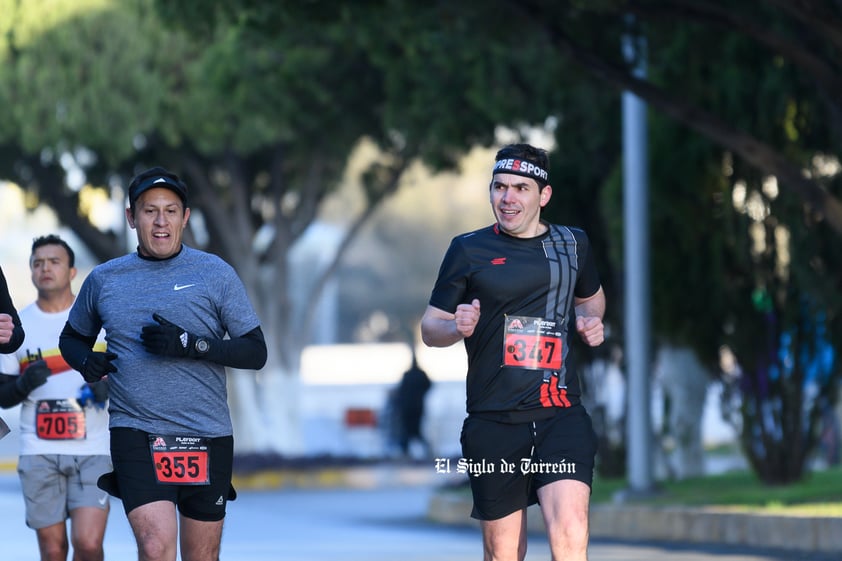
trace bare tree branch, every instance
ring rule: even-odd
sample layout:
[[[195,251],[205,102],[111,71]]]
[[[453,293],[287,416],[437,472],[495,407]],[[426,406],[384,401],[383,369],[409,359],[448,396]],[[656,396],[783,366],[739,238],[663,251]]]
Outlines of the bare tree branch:
[[[343,258],[364,227],[379,208],[384,200],[395,193],[399,189],[401,179],[410,159],[404,157],[399,159],[396,163],[389,168],[389,176],[383,184],[378,196],[375,200],[369,200],[365,209],[353,222],[340,243],[331,261],[318,277],[308,297],[308,308],[313,309],[319,301],[329,280],[334,278]],[[312,332],[313,323],[315,319],[314,314],[307,314],[305,321],[305,325],[301,333],[308,334]]]
[[[79,194],[64,187],[65,171],[58,166],[45,166],[36,160],[37,156],[20,156],[22,160],[31,172],[33,185],[23,186],[33,191],[56,213],[59,223],[64,225],[74,232],[97,259],[104,260],[114,258],[124,253],[124,244],[118,240],[118,235],[112,232],[102,232],[86,217],[79,214]]]

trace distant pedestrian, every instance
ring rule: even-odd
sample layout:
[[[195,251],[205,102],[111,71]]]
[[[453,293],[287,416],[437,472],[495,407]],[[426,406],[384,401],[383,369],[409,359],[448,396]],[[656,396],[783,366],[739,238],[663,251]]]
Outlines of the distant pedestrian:
[[[414,352],[410,368],[403,375],[397,390],[396,400],[398,412],[397,417],[400,423],[399,442],[400,450],[404,456],[408,456],[410,452],[410,445],[416,441],[420,443],[427,457],[431,456],[431,447],[422,434],[421,428],[425,407],[425,397],[432,384],[427,374],[418,364]]]
[[[837,466],[840,462],[840,424],[834,408],[827,404],[822,411],[820,423],[819,449],[828,466]]]
[[[381,431],[384,441],[384,454],[388,457],[394,457],[400,455],[400,448],[402,429],[399,415],[398,400],[398,394],[399,384],[388,389],[382,410],[378,416],[378,425]]]

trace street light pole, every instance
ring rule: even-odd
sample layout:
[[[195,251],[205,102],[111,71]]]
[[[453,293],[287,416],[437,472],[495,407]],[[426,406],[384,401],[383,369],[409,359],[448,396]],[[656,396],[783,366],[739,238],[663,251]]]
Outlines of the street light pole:
[[[645,103],[632,93],[624,92],[622,96],[623,140],[625,287],[625,356],[628,375],[627,429],[627,467],[629,484],[631,493],[649,493],[652,489],[651,435],[650,350],[650,288],[649,267],[648,158],[646,108]],[[646,76],[644,38],[625,35],[622,52],[628,61],[634,62],[634,75],[641,78]]]

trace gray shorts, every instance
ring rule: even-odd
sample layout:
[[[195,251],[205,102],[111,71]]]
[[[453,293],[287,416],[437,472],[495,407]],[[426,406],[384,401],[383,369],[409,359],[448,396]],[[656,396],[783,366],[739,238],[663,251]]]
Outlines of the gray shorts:
[[[20,479],[24,497],[27,527],[39,529],[63,522],[69,517],[70,511],[80,507],[93,507],[107,510],[109,505],[109,495],[97,487],[97,481],[100,475],[113,469],[109,455],[90,455],[86,456],[54,455],[24,455],[19,457],[17,469]]]

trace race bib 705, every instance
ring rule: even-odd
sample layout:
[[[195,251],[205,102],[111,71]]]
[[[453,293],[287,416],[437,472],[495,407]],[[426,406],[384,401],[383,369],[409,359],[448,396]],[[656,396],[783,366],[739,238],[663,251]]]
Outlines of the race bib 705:
[[[48,440],[80,440],[86,438],[86,423],[85,412],[76,399],[55,399],[53,400],[39,400],[36,405],[36,429],[38,438]]]

